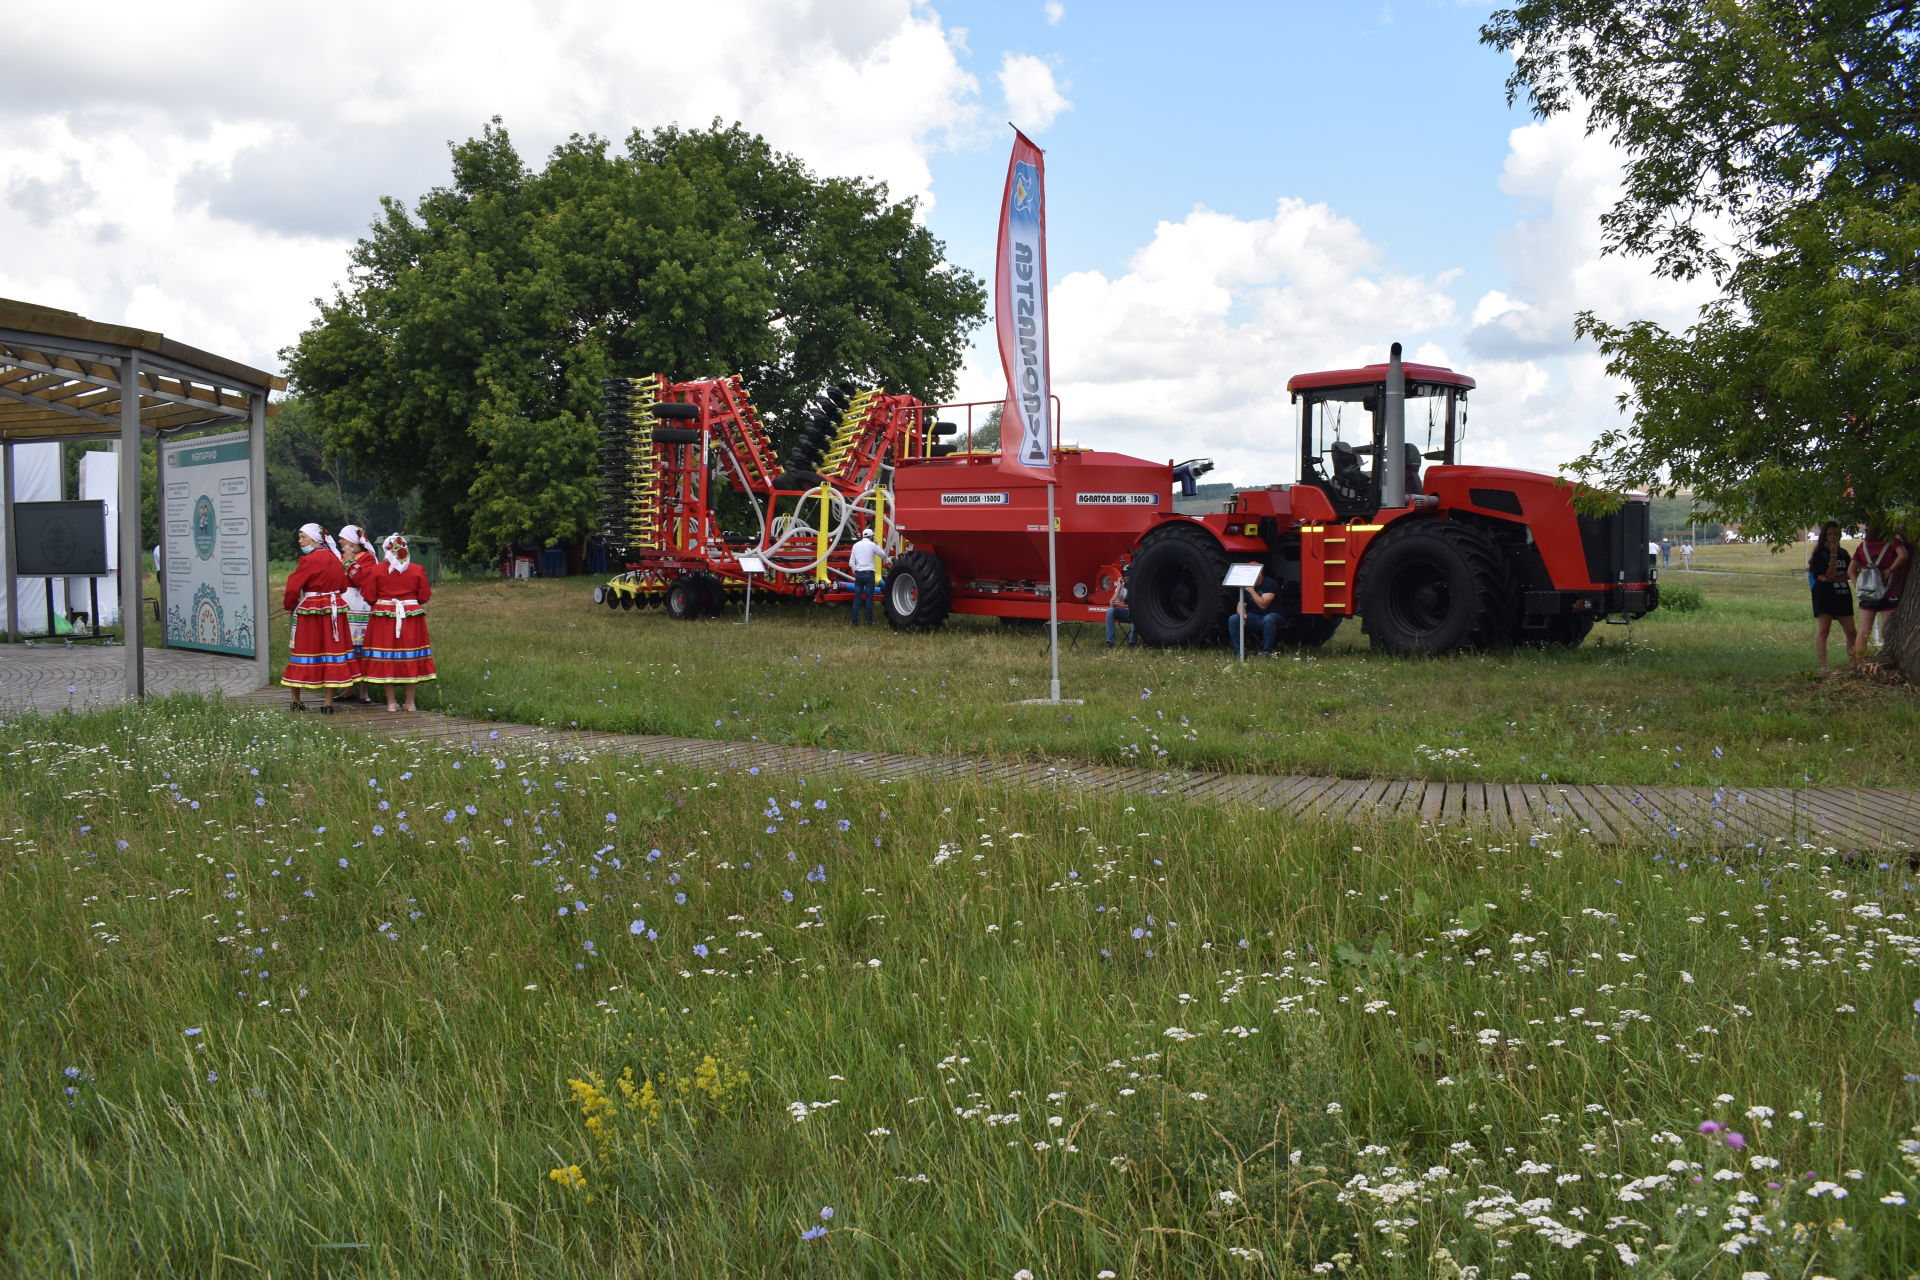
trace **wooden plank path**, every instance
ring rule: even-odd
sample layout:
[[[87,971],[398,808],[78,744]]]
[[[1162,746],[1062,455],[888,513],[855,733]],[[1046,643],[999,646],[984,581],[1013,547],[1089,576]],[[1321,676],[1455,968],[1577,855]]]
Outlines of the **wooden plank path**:
[[[1602,844],[1690,843],[1734,846],[1785,843],[1881,851],[1920,851],[1920,788],[1693,787],[1356,779],[1189,771],[1134,765],[1029,762],[999,758],[938,757],[586,731],[484,721],[429,712],[388,714],[382,706],[345,705],[323,724],[400,739],[479,749],[540,747],[568,754],[615,753],[686,766],[734,769],[755,767],[783,773],[849,773],[884,781],[914,777],[1160,796],[1278,810],[1302,822],[1361,823],[1412,819],[1433,827],[1468,827],[1530,839],[1579,832]],[[231,698],[239,704],[275,709],[285,706],[285,692],[271,687]]]

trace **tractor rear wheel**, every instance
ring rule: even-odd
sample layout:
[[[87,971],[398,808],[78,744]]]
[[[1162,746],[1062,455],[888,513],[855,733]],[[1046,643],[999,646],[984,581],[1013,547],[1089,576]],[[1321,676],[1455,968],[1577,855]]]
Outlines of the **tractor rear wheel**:
[[[1230,561],[1225,549],[1203,525],[1181,522],[1164,525],[1147,535],[1135,557],[1129,575],[1128,602],[1135,627],[1143,641],[1161,647],[1189,646],[1218,638],[1232,597],[1221,585]]]
[[[1518,601],[1510,566],[1491,537],[1473,527],[1445,519],[1423,519],[1397,524],[1366,550],[1359,572],[1355,599],[1374,648],[1400,654],[1445,654],[1464,649],[1488,648],[1509,643]]]
[[[917,550],[904,553],[895,560],[889,570],[883,594],[884,608],[889,625],[896,630],[915,632],[931,630],[942,626],[951,610],[951,582],[946,570],[937,557],[930,552]]]
[[[670,616],[677,621],[691,620],[701,614],[705,594],[695,575],[684,575],[677,578],[667,587],[665,595],[665,606]]]

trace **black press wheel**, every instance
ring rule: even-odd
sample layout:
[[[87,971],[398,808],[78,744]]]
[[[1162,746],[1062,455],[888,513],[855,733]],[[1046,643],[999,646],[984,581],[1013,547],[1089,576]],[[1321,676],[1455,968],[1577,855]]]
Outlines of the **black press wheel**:
[[[631,592],[613,592],[610,597],[610,605],[624,610],[630,610],[636,607],[636,598]]]
[[[651,439],[657,444],[684,444],[699,443],[702,432],[696,428],[679,427],[654,427]]]
[[[1492,537],[1474,528],[1441,517],[1398,522],[1366,550],[1359,572],[1355,599],[1374,648],[1400,654],[1445,654],[1463,649],[1486,648],[1507,643],[1517,619],[1517,594],[1508,563]]]
[[[1217,639],[1233,595],[1221,585],[1230,561],[1217,539],[1202,525],[1183,521],[1163,525],[1149,534],[1134,557],[1129,579],[1128,601],[1134,625],[1143,641],[1161,647],[1188,646]]]
[[[890,626],[897,630],[913,632],[931,630],[943,625],[951,609],[951,584],[947,572],[936,556],[928,551],[908,551],[898,557],[890,568],[883,595],[884,609]]]
[[[704,610],[705,593],[696,575],[684,575],[674,580],[665,591],[665,608],[673,619],[681,621],[690,620],[701,615]]]

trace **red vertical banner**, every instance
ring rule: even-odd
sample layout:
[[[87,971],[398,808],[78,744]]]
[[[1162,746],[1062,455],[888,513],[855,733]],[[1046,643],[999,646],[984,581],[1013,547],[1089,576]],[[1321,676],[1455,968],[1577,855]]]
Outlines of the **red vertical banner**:
[[[1002,465],[1050,482],[1053,478],[1045,232],[1044,164],[1042,152],[1017,129],[1002,204],[995,275],[995,312],[998,341],[1008,386],[1001,431]]]

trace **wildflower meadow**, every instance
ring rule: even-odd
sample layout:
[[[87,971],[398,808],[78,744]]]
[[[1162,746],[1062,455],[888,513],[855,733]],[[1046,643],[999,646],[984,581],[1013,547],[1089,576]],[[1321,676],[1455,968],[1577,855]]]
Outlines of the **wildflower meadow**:
[[[1557,837],[1496,842],[1451,828],[1304,825],[1256,810],[1048,790],[645,767],[616,757],[371,739],[303,719],[186,700],[0,725],[0,1080],[0,1272],[6,1275],[1292,1277],[1898,1277],[1920,1273],[1920,957],[1908,859],[1786,843],[1765,848],[1601,847]]]

